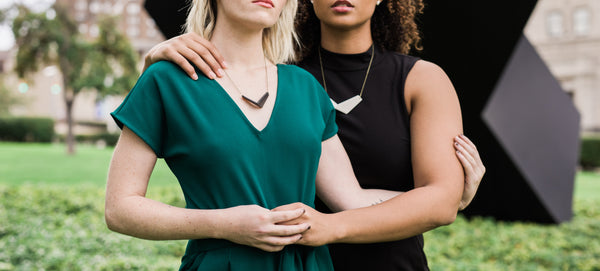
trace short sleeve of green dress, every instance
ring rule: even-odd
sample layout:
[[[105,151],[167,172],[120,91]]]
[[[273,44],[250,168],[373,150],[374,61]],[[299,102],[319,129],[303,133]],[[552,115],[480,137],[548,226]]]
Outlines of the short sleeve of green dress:
[[[181,185],[187,208],[204,209],[219,209],[242,205],[255,204],[269,209],[298,201],[314,207],[315,191],[315,178],[321,151],[321,142],[337,134],[335,112],[325,91],[309,73],[295,66],[278,64],[278,90],[271,118],[264,130],[257,130],[217,82],[203,77],[196,81],[192,80],[181,70],[171,62],[158,62],[147,69],[120,106],[111,114],[121,128],[125,125],[147,143],[160,158],[164,158]],[[333,270],[327,247],[287,246],[282,251],[272,253],[222,240],[213,239],[189,240],[180,270],[312,270]]]

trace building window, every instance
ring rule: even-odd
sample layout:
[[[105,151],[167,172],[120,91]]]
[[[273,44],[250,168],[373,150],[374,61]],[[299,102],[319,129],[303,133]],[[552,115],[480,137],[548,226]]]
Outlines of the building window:
[[[127,35],[131,37],[136,37],[140,35],[140,32],[138,28],[137,27],[133,27],[131,26],[129,27],[128,27],[127,31]]]
[[[548,35],[551,37],[561,37],[564,33],[564,21],[563,16],[560,12],[556,11],[552,11],[554,12],[549,13],[547,17],[547,27]]]
[[[127,19],[127,23],[130,25],[138,25],[140,21],[140,18],[137,16],[133,17],[128,17]]]
[[[575,10],[573,14],[573,23],[574,31],[577,36],[585,36],[589,34],[591,26],[591,13],[589,9],[585,7],[580,7]]]
[[[127,7],[127,11],[129,15],[137,15],[139,14],[141,9],[139,3],[130,3]]]
[[[144,21],[146,22],[146,26],[145,31],[146,31],[146,35],[153,38],[158,36],[158,34],[155,23],[152,18],[148,18]]]
[[[87,1],[83,0],[79,0],[75,5],[76,9],[79,11],[85,11],[87,8]]]

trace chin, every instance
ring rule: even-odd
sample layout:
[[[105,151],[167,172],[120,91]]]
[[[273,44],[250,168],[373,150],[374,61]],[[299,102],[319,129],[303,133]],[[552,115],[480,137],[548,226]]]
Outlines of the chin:
[[[364,21],[360,21],[355,18],[347,17],[341,17],[330,20],[323,22],[330,27],[335,29],[346,30],[350,30],[358,28],[362,26],[366,23],[369,23]]]
[[[273,26],[277,23],[277,19],[271,18],[264,18],[256,17],[254,18],[253,18],[252,22],[249,22],[245,25],[253,25],[257,27],[255,28],[262,29],[269,28]]]

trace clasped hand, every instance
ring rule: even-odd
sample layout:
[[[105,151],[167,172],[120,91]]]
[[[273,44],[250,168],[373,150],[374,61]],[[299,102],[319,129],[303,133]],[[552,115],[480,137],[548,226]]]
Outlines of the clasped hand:
[[[248,205],[238,206],[226,209],[224,215],[231,219],[226,219],[222,229],[217,230],[223,234],[217,237],[231,241],[240,244],[251,246],[270,252],[281,251],[286,245],[297,244],[316,246],[325,243],[314,234],[315,230],[310,230],[316,226],[320,228],[322,226],[313,219],[325,214],[322,214],[310,207],[301,203],[294,203],[278,207],[272,210],[266,209],[257,205]]]

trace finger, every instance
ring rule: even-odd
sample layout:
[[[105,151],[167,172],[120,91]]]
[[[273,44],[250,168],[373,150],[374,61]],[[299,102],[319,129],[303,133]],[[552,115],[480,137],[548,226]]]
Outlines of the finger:
[[[186,46],[179,46],[181,47],[177,47],[177,53],[184,57],[188,63],[187,64],[191,66],[189,62],[193,63],[202,73],[210,79],[215,79],[216,75],[211,69],[204,61],[201,56],[199,56],[197,52],[193,50]]]
[[[279,206],[271,210],[272,211],[285,211],[294,210],[298,209],[303,208],[303,204],[301,203],[296,202],[294,203],[287,204],[285,205]]]
[[[199,35],[195,34],[193,37],[195,41],[201,44],[207,49],[209,50],[215,60],[219,63],[220,67],[221,68],[226,69],[227,67],[224,57],[220,54],[219,50],[209,41],[200,37]]]
[[[261,241],[265,243],[262,245],[265,245],[275,247],[284,246],[294,244],[303,238],[301,234],[296,234],[298,235],[288,236],[269,236],[262,239]]]
[[[464,135],[460,135],[459,137],[469,145],[472,150],[472,154],[476,159],[477,160],[483,164],[481,161],[480,156],[478,150],[476,146],[469,138]]]
[[[455,147],[468,161],[471,165],[472,166],[476,166],[477,164],[475,160],[465,147],[463,145],[455,143]]]
[[[474,174],[473,166],[472,165],[462,152],[459,150],[455,152],[457,153],[456,154],[463,167],[466,176],[467,175]],[[467,179],[466,177],[465,179]]]
[[[200,39],[199,42],[201,44],[209,51],[212,56],[212,59],[216,60],[215,61],[215,65],[214,67],[218,69],[227,69],[227,63],[225,63],[225,60],[215,45],[211,42],[205,39]]]
[[[469,145],[470,151],[469,149],[469,154],[473,160],[474,164],[473,163],[473,167],[477,169],[477,171],[482,173],[482,177],[484,172],[485,174],[485,168],[483,165],[483,161],[481,161],[481,157],[479,155],[479,151],[478,151],[476,146],[466,136],[462,135],[460,136],[459,136],[463,141],[464,142]]]
[[[266,244],[262,245],[256,246],[258,248],[265,251],[270,252],[277,252],[283,250],[283,248],[286,246],[273,246]]]
[[[221,65],[217,61],[214,57],[209,48],[205,47],[205,45],[201,43],[196,42],[192,42],[187,44],[187,48],[191,50],[193,54],[189,59],[198,66],[201,65],[203,66],[206,65],[210,71],[220,77],[224,76]]]
[[[474,148],[476,148],[475,144],[467,137],[464,135],[459,135],[459,139],[460,138],[468,144]]]
[[[278,223],[286,221],[295,219],[301,216],[305,213],[305,209],[300,208],[298,209],[287,211],[272,211],[270,215],[271,217],[271,222],[276,223]]]
[[[455,142],[459,143],[462,146],[471,154],[474,152],[476,152],[475,146],[474,145],[470,145],[464,140],[459,136],[458,136],[456,137],[455,138]]]
[[[176,51],[171,50],[165,53],[165,59],[173,62],[183,69],[184,72],[190,77],[196,81],[198,77],[194,68],[184,56]]]
[[[302,224],[288,225],[274,225],[271,227],[269,229],[265,234],[272,236],[291,236],[304,233],[305,232],[310,229],[310,225],[307,223],[300,223]]]

